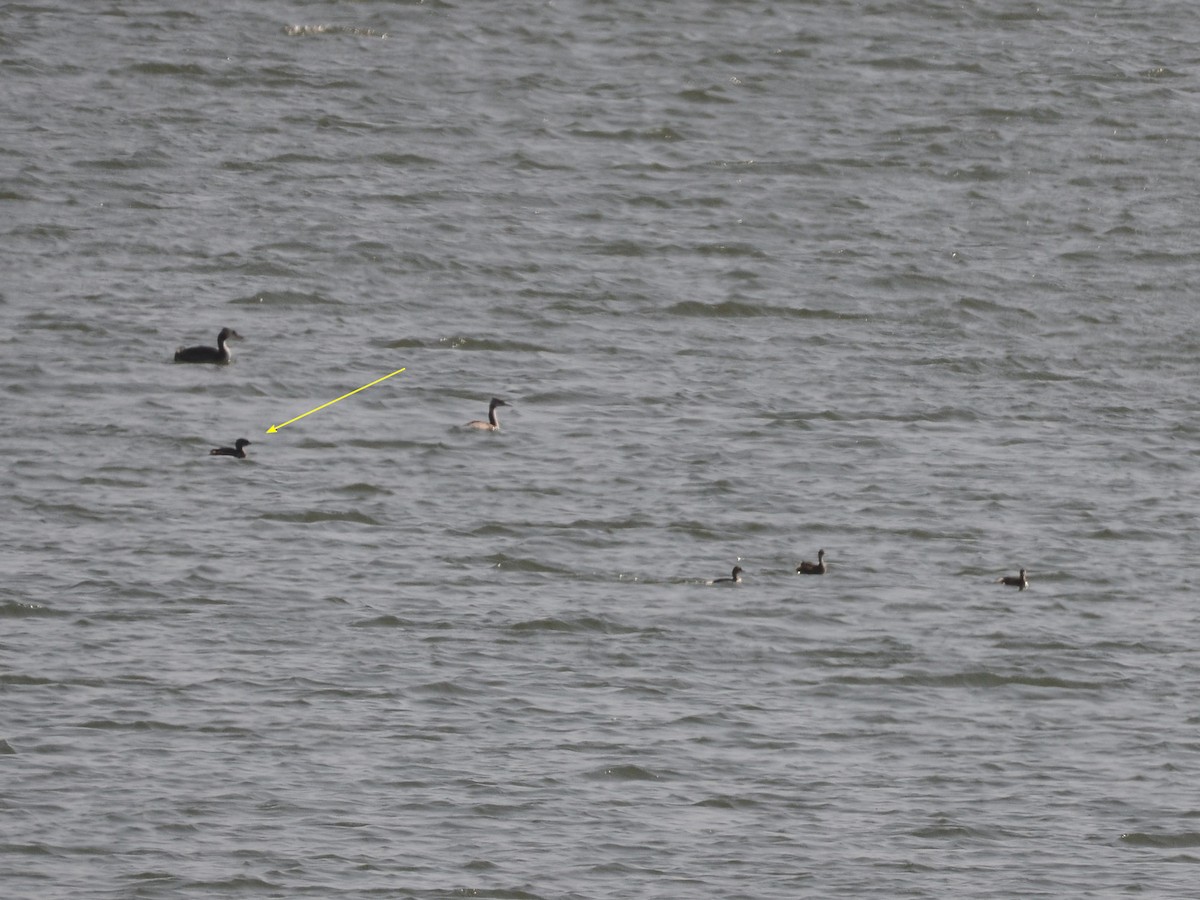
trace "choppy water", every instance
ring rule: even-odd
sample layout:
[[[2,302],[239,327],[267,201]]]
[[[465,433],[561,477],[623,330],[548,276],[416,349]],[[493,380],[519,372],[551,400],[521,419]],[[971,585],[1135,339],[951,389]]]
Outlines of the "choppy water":
[[[1193,897],[1200,853],[1196,552],[1199,24],[1189,4],[860,2],[174,3],[105,4],[25,3],[0,8],[0,452],[4,456],[0,559],[0,871],[9,898],[415,897]],[[244,334],[228,368],[172,365],[176,345],[210,343],[225,324]],[[512,402],[496,435],[463,430],[495,394]],[[274,426],[403,366],[406,372],[267,435]],[[206,455],[242,435],[253,441],[247,462]],[[823,579],[791,574],[822,547],[832,567]],[[705,585],[738,562],[747,574],[736,589]],[[1031,573],[1025,593],[992,583],[1022,566]]]

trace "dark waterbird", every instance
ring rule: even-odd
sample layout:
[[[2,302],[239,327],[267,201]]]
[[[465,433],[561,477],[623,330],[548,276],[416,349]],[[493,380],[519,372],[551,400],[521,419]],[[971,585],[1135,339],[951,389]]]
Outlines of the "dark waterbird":
[[[248,458],[244,448],[252,443],[244,438],[239,438],[235,443],[235,447],[222,447],[213,449],[209,452],[211,456],[230,456],[242,459]]]
[[[1029,585],[1026,570],[1021,568],[1018,576],[1003,576],[994,583],[1010,586],[1018,587],[1019,591],[1024,591]]]
[[[735,566],[732,570],[731,577],[725,578],[717,578],[707,583],[711,584],[738,584],[742,583],[741,574],[744,570],[739,566]]]
[[[796,570],[796,574],[821,575],[826,574],[827,570],[827,566],[824,561],[825,551],[823,548],[818,551],[818,561],[814,563],[810,561],[802,561]]]
[[[226,327],[221,329],[217,338],[217,347],[199,346],[178,349],[174,356],[174,361],[178,363],[195,363],[226,364],[230,362],[232,355],[227,345],[227,340],[242,338],[235,330]]]
[[[506,401],[496,398],[492,398],[489,405],[488,416],[488,421],[474,420],[467,423],[466,427],[479,430],[485,430],[492,431],[499,430],[500,426],[496,412],[497,407],[502,406],[509,406]]]

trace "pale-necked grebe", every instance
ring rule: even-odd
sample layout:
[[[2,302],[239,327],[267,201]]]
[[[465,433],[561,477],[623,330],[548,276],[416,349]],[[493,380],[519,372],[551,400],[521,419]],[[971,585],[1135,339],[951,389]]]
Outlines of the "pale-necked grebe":
[[[1029,584],[1026,572],[1026,569],[1020,569],[1018,576],[1003,576],[994,583],[1017,587],[1021,591],[1025,590]]]
[[[230,362],[232,354],[225,343],[231,339],[241,339],[240,335],[234,330],[229,328],[223,328],[218,335],[216,348],[205,346],[198,346],[177,349],[173,361],[180,363],[201,363],[224,364]]]
[[[796,570],[796,574],[821,575],[826,574],[827,570],[827,566],[824,561],[825,550],[821,548],[818,552],[818,561],[814,563],[810,561],[802,561]]]
[[[244,438],[238,438],[235,443],[235,447],[224,447],[212,449],[209,455],[216,456],[232,456],[241,459],[248,458],[244,448],[252,443]]]
[[[488,421],[473,420],[467,423],[466,427],[481,430],[487,430],[492,431],[499,430],[500,426],[496,412],[497,407],[509,405],[505,401],[496,398],[492,398],[489,405]]]
[[[731,577],[727,578],[718,578],[708,582],[708,584],[738,584],[742,583],[741,574],[744,570],[739,566],[735,566],[732,570]]]

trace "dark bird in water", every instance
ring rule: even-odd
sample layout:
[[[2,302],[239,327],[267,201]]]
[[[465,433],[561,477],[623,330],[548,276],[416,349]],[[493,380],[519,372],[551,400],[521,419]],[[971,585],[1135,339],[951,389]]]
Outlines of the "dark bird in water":
[[[235,447],[222,447],[213,449],[209,452],[211,456],[230,456],[242,459],[248,458],[244,448],[252,443],[244,438],[239,438],[235,443]]]
[[[731,577],[725,578],[717,578],[707,583],[709,584],[738,584],[742,583],[741,574],[744,570],[739,566],[735,566],[732,570]]]
[[[1003,576],[994,583],[1017,587],[1021,591],[1025,590],[1029,584],[1025,569],[1021,569],[1018,576]]]
[[[227,345],[227,340],[242,338],[235,330],[228,328],[222,328],[217,337],[217,347],[199,346],[178,349],[174,356],[174,361],[178,363],[197,363],[226,364],[230,362],[232,355]]]
[[[827,566],[824,561],[825,550],[821,548],[818,552],[818,561],[814,563],[810,561],[802,561],[796,570],[796,574],[821,575],[826,574],[827,570]]]
[[[488,421],[473,420],[467,423],[465,427],[480,430],[485,430],[492,431],[499,430],[500,426],[496,411],[497,407],[510,405],[504,401],[496,398],[492,398],[489,405],[488,417]]]

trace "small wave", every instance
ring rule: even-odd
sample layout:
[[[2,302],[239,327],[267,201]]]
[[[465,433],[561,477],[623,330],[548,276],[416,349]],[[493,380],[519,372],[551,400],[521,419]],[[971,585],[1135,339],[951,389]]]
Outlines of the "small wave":
[[[56,520],[69,523],[76,520],[96,522],[106,521],[107,517],[75,504],[67,503],[65,504],[39,504],[33,508],[38,512],[52,515]]]
[[[712,256],[723,257],[743,257],[755,259],[767,259],[767,254],[757,247],[750,244],[739,242],[728,242],[726,243],[709,243],[696,245],[695,251],[698,255],[706,257]]]
[[[532,808],[532,803],[507,804],[493,803],[482,803],[474,806],[470,810],[472,815],[487,818],[508,818],[517,813],[522,813]]]
[[[556,352],[545,346],[514,341],[503,341],[480,338],[472,338],[463,336],[441,337],[438,342],[443,347],[448,346],[452,349],[460,350],[544,353]]]
[[[264,305],[269,306],[306,306],[343,305],[341,301],[318,294],[308,292],[286,291],[263,291],[251,296],[239,298],[230,301],[231,305],[248,306]],[[305,252],[312,248],[304,247]]]
[[[302,37],[332,35],[344,35],[382,39],[388,39],[388,33],[374,28],[363,26],[353,26],[330,24],[290,24],[284,27],[284,33],[289,36],[298,36]]]
[[[962,825],[950,824],[939,824],[916,829],[911,832],[912,836],[925,840],[948,840],[987,839],[992,836],[991,832],[977,829]]]
[[[26,675],[12,674],[0,675],[0,685],[29,686],[42,686],[56,683],[51,679]]]
[[[384,440],[376,439],[355,439],[344,442],[339,446],[359,448],[370,450],[383,451],[387,450],[398,451],[412,450],[428,452],[447,449],[441,442],[431,442],[401,439]],[[385,492],[390,495],[392,491],[377,486],[376,491]],[[368,484],[363,487],[370,487]]]
[[[44,330],[52,332],[69,331],[79,332],[85,334],[94,334],[103,338],[108,334],[107,330],[85,321],[42,312],[38,312],[30,315],[25,318],[23,327]]]
[[[496,536],[511,537],[518,537],[522,535],[522,532],[515,528],[505,524],[497,522],[488,522],[467,531],[466,533],[475,537],[492,537]],[[500,562],[495,565],[499,566]]]
[[[1084,534],[1086,539],[1105,541],[1153,541],[1163,539],[1163,533],[1143,530],[1121,530],[1104,527]]]
[[[310,511],[294,513],[266,513],[259,517],[262,519],[297,524],[311,524],[327,522],[347,522],[366,525],[377,526],[382,524],[377,520],[358,511],[351,510],[330,512]]]
[[[438,681],[419,685],[411,689],[411,693],[418,695],[443,698],[471,696],[477,692],[451,681]]]
[[[1144,70],[1139,73],[1141,77],[1150,79],[1167,78],[1183,78],[1188,76],[1186,72],[1174,70],[1163,66],[1156,66],[1151,68]]]
[[[610,779],[634,781],[654,781],[659,780],[660,776],[649,770],[635,764],[627,764],[623,765],[603,767],[589,773],[589,777],[596,779]]]
[[[764,304],[728,300],[717,303],[706,303],[699,301],[681,301],[674,304],[665,311],[669,315],[692,317],[731,318],[764,317],[781,317],[801,319],[842,319],[845,315],[822,310],[811,310],[803,307],[795,308]]]
[[[654,128],[638,130],[634,129],[619,129],[615,130],[599,129],[573,129],[568,133],[573,137],[606,140],[614,140],[622,142],[641,141],[666,141],[670,142],[683,140],[683,134],[667,126]]]
[[[971,312],[1002,313],[1015,313],[1030,319],[1037,318],[1034,314],[1020,307],[1016,307],[983,298],[971,296],[962,296],[954,305],[961,310]]]
[[[1049,675],[1002,674],[988,671],[970,671],[950,674],[936,674],[930,673],[905,675],[898,678],[863,678],[851,676],[844,679],[834,679],[848,683],[883,683],[940,688],[1001,688],[1010,686],[1070,690],[1098,691],[1112,684],[1098,681],[1077,681]]]
[[[268,881],[253,875],[236,875],[226,878],[206,881],[202,880],[193,882],[188,886],[200,889],[201,893],[207,896],[240,895],[279,896],[283,888],[281,883]]]
[[[499,869],[499,866],[487,860],[473,860],[464,864],[463,868],[469,871],[490,871]]]
[[[679,99],[693,103],[718,103],[727,104],[736,102],[732,97],[722,96],[724,89],[721,85],[708,88],[693,88],[680,91],[676,95]]]
[[[523,152],[517,151],[508,157],[512,168],[518,171],[533,171],[537,172],[550,171],[572,171],[572,165],[537,158]]]
[[[79,479],[77,483],[82,486],[92,486],[122,488],[144,488],[149,486],[148,482],[141,480],[129,480],[111,477],[89,476],[84,476]]]
[[[561,575],[568,576],[575,574],[569,570],[541,563],[529,558],[523,558],[511,557],[503,553],[495,553],[485,559],[495,567],[511,571]]]
[[[359,620],[351,623],[351,627],[358,628],[402,628],[412,626],[411,622],[389,614],[386,614],[372,618]]]
[[[416,167],[431,167],[439,165],[439,161],[431,157],[417,154],[393,152],[376,153],[369,157],[370,161],[375,162],[387,167],[410,169]]]
[[[1200,833],[1194,832],[1185,832],[1170,834],[1151,834],[1139,832],[1123,833],[1120,838],[1122,842],[1133,846],[1171,849],[1189,847],[1200,847]]]
[[[367,483],[360,482],[348,485],[334,489],[334,493],[347,494],[357,498],[376,496],[391,496],[394,492],[389,489]]]
[[[656,248],[651,245],[631,240],[624,239],[607,241],[593,245],[597,248],[595,252],[600,255],[622,257],[641,257],[646,256],[653,252],[658,252],[660,248]]]
[[[153,720],[118,721],[110,719],[95,719],[81,723],[80,727],[101,730],[128,731],[191,731],[190,726],[180,725]]]
[[[761,805],[754,800],[726,795],[719,795],[696,802],[692,806],[731,810],[753,808]]]
[[[1012,373],[1010,377],[1016,380],[1022,381],[1045,382],[1064,382],[1077,380],[1077,376],[1066,374],[1061,374],[1042,369],[1029,369]]]
[[[562,527],[571,530],[593,530],[606,532],[615,530],[649,528],[654,527],[655,523],[649,517],[635,514],[631,516],[612,519],[579,519],[571,522]]]
[[[584,616],[579,618],[565,619],[554,617],[547,617],[520,622],[510,626],[508,630],[513,633],[524,634],[542,632],[571,633],[630,634],[639,633],[642,629],[617,624],[599,617]]]
[[[0,618],[18,618],[55,616],[64,614],[35,603],[16,601],[4,601],[0,606]]]
[[[191,79],[206,77],[208,73],[204,68],[193,63],[180,63],[164,61],[148,61],[130,66],[132,72],[143,75],[158,75],[179,76]]]

